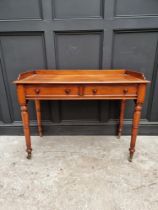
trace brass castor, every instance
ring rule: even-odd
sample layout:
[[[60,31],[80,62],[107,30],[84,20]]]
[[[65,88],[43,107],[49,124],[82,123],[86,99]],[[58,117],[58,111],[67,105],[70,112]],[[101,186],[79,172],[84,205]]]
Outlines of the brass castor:
[[[119,133],[117,137],[119,140],[121,137],[121,133]]]
[[[27,151],[26,149],[27,155],[27,159],[31,159],[32,155],[32,149],[28,149]]]
[[[129,162],[132,162],[133,158],[133,154],[130,154],[129,158]]]
[[[129,154],[129,162],[132,162],[133,157],[135,150],[135,148],[129,148],[130,153]]]
[[[28,152],[27,159],[31,159],[32,155],[33,154],[29,153]]]
[[[39,133],[40,138],[41,137],[43,136],[42,131],[39,132]]]

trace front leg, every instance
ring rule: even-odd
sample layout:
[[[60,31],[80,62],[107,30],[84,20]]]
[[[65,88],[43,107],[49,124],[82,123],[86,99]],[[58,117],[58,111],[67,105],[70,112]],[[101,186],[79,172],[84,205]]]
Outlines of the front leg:
[[[146,90],[146,84],[141,84],[138,86],[137,97],[137,98],[135,102],[135,108],[133,117],[132,134],[131,138],[130,147],[129,149],[130,153],[129,161],[131,162],[135,151],[136,138],[137,138],[139,124],[141,115],[142,107],[142,106],[144,102]]]
[[[133,119],[132,132],[131,140],[130,145],[130,149],[129,147],[130,154],[129,161],[132,162],[132,160],[135,150],[136,139],[137,137],[139,124],[141,115],[142,106],[143,104],[139,102],[136,102],[135,107]]]
[[[26,103],[25,105],[21,105],[21,114],[23,125],[24,132],[26,144],[26,151],[28,155],[27,156],[28,159],[32,158],[31,157],[32,149],[31,144],[30,131],[29,120],[28,107]]]

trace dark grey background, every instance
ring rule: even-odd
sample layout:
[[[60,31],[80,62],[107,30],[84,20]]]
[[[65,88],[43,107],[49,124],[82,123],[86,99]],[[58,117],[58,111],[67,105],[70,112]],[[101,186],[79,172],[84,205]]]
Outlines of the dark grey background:
[[[144,134],[153,135],[158,134],[158,76],[157,72],[158,68],[158,0],[66,0],[13,0],[4,0],[0,2],[0,134],[4,135],[17,134],[22,134],[22,127],[19,107],[17,103],[16,92],[15,86],[11,82],[17,78],[19,73],[28,70],[40,68],[56,69],[95,69],[124,68],[133,69],[145,73],[146,77],[153,82],[148,87],[146,101],[144,106],[140,128],[140,134]],[[119,101],[58,101],[46,102],[42,102],[42,115],[45,134],[116,134],[117,122],[119,114]],[[129,134],[131,129],[131,121],[133,110],[133,102],[129,101],[127,105],[124,134]],[[36,119],[34,109],[34,105],[31,101],[29,108],[31,115],[31,124],[32,134],[36,134]]]

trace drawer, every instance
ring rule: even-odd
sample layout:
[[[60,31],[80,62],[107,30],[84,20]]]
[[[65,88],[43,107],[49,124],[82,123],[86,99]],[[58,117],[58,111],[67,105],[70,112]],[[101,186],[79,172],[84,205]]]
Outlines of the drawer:
[[[126,96],[124,95],[131,96],[136,96],[137,92],[137,85],[133,84],[131,85],[90,85],[85,87],[84,90],[84,95],[87,96],[95,96],[93,95],[100,96],[105,96],[103,95],[110,96]]]
[[[79,90],[78,86],[74,85],[26,85],[25,87],[25,91],[26,97],[44,97],[44,96],[49,97],[53,96],[56,97],[61,96],[59,97],[77,96],[79,95]]]

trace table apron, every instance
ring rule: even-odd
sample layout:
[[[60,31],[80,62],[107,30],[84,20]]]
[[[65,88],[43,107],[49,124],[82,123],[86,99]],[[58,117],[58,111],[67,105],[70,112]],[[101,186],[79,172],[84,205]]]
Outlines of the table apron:
[[[133,99],[137,98],[138,86],[137,84],[121,84],[105,85],[101,84],[97,85],[98,84],[77,85],[71,85],[67,84],[65,85],[24,85],[24,91],[26,99],[38,99],[43,100],[41,99],[50,100],[87,100],[108,99]]]

